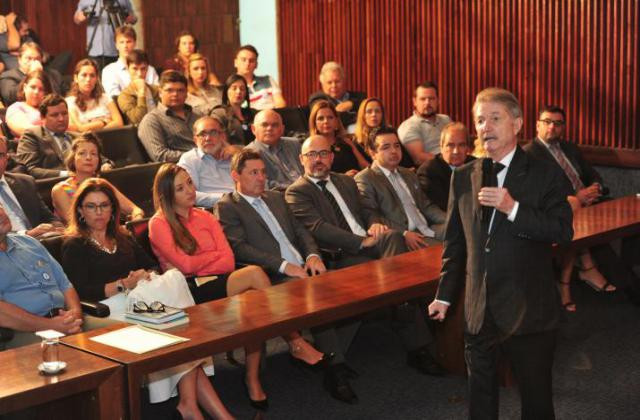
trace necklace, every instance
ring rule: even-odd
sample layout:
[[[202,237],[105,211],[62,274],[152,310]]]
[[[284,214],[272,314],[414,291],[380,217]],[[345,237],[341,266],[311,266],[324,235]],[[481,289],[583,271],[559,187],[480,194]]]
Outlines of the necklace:
[[[114,243],[114,245],[112,249],[110,249],[103,245],[95,239],[93,237],[89,237],[90,242],[94,244],[97,248],[106,253],[111,255],[115,254],[116,251],[117,253],[117,243]]]

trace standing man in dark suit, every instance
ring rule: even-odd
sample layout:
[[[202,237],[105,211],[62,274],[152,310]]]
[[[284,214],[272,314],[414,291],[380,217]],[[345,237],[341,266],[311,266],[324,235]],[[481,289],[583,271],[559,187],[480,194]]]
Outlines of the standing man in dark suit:
[[[446,213],[448,203],[450,182],[454,167],[455,168],[476,159],[469,154],[470,150],[468,131],[464,124],[457,122],[453,122],[448,124],[443,128],[440,139],[440,145],[441,153],[437,154],[434,159],[429,160],[420,165],[416,172],[422,189],[428,198]]]
[[[347,175],[331,172],[333,153],[327,141],[321,136],[311,136],[304,142],[300,157],[305,173],[287,189],[285,196],[295,215],[309,230],[318,244],[333,255],[333,268],[340,268],[382,257],[396,255],[408,251],[400,232],[394,231],[382,223],[380,218],[370,217],[364,212],[355,181]]]
[[[433,319],[444,320],[449,307],[465,286],[465,354],[469,375],[469,410],[471,419],[498,419],[498,396],[497,357],[499,347],[510,360],[521,393],[522,419],[553,419],[552,368],[560,309],[552,264],[552,244],[569,242],[573,236],[571,208],[566,199],[570,188],[560,169],[528,155],[517,146],[517,136],[523,124],[521,107],[513,93],[497,88],[488,88],[478,94],[472,109],[476,131],[490,159],[479,160],[455,170],[452,178],[446,230],[441,279],[436,298],[429,307],[429,314]]]
[[[415,250],[441,241],[443,236],[445,213],[433,203],[429,201],[419,185],[417,177],[413,171],[399,166],[402,156],[401,143],[394,128],[384,127],[377,132],[372,142],[368,145],[370,154],[374,161],[372,165],[358,173],[355,178],[361,196],[364,209],[374,217],[380,218],[386,226],[403,233],[405,243],[410,250]]]
[[[31,176],[20,174],[5,173],[8,159],[8,146],[7,141],[4,137],[0,137],[0,202],[9,217],[14,232],[26,234],[33,237],[38,238],[46,234],[62,234],[64,227],[55,217],[39,197],[34,180]]]

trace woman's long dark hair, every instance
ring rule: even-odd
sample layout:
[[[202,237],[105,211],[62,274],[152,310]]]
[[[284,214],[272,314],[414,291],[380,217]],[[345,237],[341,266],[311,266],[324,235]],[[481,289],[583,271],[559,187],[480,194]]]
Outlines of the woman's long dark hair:
[[[87,195],[93,192],[102,192],[107,196],[111,204],[111,217],[107,225],[107,237],[117,240],[123,238],[127,233],[120,224],[120,214],[121,212],[120,205],[113,187],[108,181],[98,178],[89,178],[81,183],[73,199],[70,209],[69,220],[69,224],[65,232],[66,235],[72,236],[89,237],[90,233],[89,228],[84,218],[80,214],[79,209],[82,205]]]
[[[79,61],[76,65],[74,70],[74,80],[67,96],[75,96],[76,100],[76,104],[79,109],[84,112],[87,110],[87,102],[92,99],[98,101],[104,92],[100,79],[100,72],[96,63],[91,59],[86,58]],[[79,91],[79,87],[75,79],[75,78],[80,72],[83,66],[92,66],[96,73],[96,83],[91,93],[87,96]]]
[[[245,100],[243,108],[250,108],[250,96],[248,86],[245,78],[238,74],[231,74],[226,80],[224,85],[224,89],[222,95],[222,102],[224,105],[231,106],[228,95],[228,90],[232,84],[238,81],[242,81],[245,87]]]
[[[157,212],[162,212],[170,227],[175,244],[188,255],[193,255],[198,247],[197,241],[184,225],[180,221],[174,207],[175,199],[174,181],[178,174],[187,171],[173,163],[165,163],[159,169],[155,177],[153,187],[153,194],[154,206]]]

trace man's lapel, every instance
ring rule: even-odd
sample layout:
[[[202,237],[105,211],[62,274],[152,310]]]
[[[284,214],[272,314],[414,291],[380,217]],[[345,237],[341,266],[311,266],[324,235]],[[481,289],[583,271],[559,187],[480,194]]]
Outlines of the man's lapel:
[[[271,231],[266,223],[261,216],[253,206],[243,197],[235,190],[233,193],[233,198],[240,207],[240,211],[253,216],[257,223],[261,225],[270,235]]]
[[[507,189],[512,198],[516,200],[519,195],[523,185],[527,170],[528,164],[528,158],[525,152],[517,145],[516,151],[507,172],[503,187]],[[502,223],[507,218],[506,214],[496,210],[496,211],[491,232],[495,232]]]

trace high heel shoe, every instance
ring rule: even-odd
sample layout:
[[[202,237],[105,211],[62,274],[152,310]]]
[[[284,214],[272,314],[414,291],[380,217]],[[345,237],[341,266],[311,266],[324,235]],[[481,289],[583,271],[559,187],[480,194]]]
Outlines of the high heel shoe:
[[[250,401],[250,405],[254,408],[261,411],[267,411],[269,406],[268,399],[269,398],[266,398],[262,400],[253,400],[250,395],[248,386],[245,380],[243,378],[242,382],[246,395]]]
[[[579,279],[584,282],[597,292],[602,293],[611,293],[617,290],[615,286],[611,283],[608,280],[604,279],[605,281],[604,285],[600,286],[591,280],[580,275],[581,273],[585,273],[593,270],[597,270],[595,266],[592,266],[588,268],[580,268],[578,275]]]
[[[290,362],[295,366],[317,372],[318,371],[322,370],[328,366],[331,361],[335,356],[335,353],[323,353],[322,357],[319,361],[314,364],[310,364],[305,361],[301,359],[296,358],[290,354]]]

